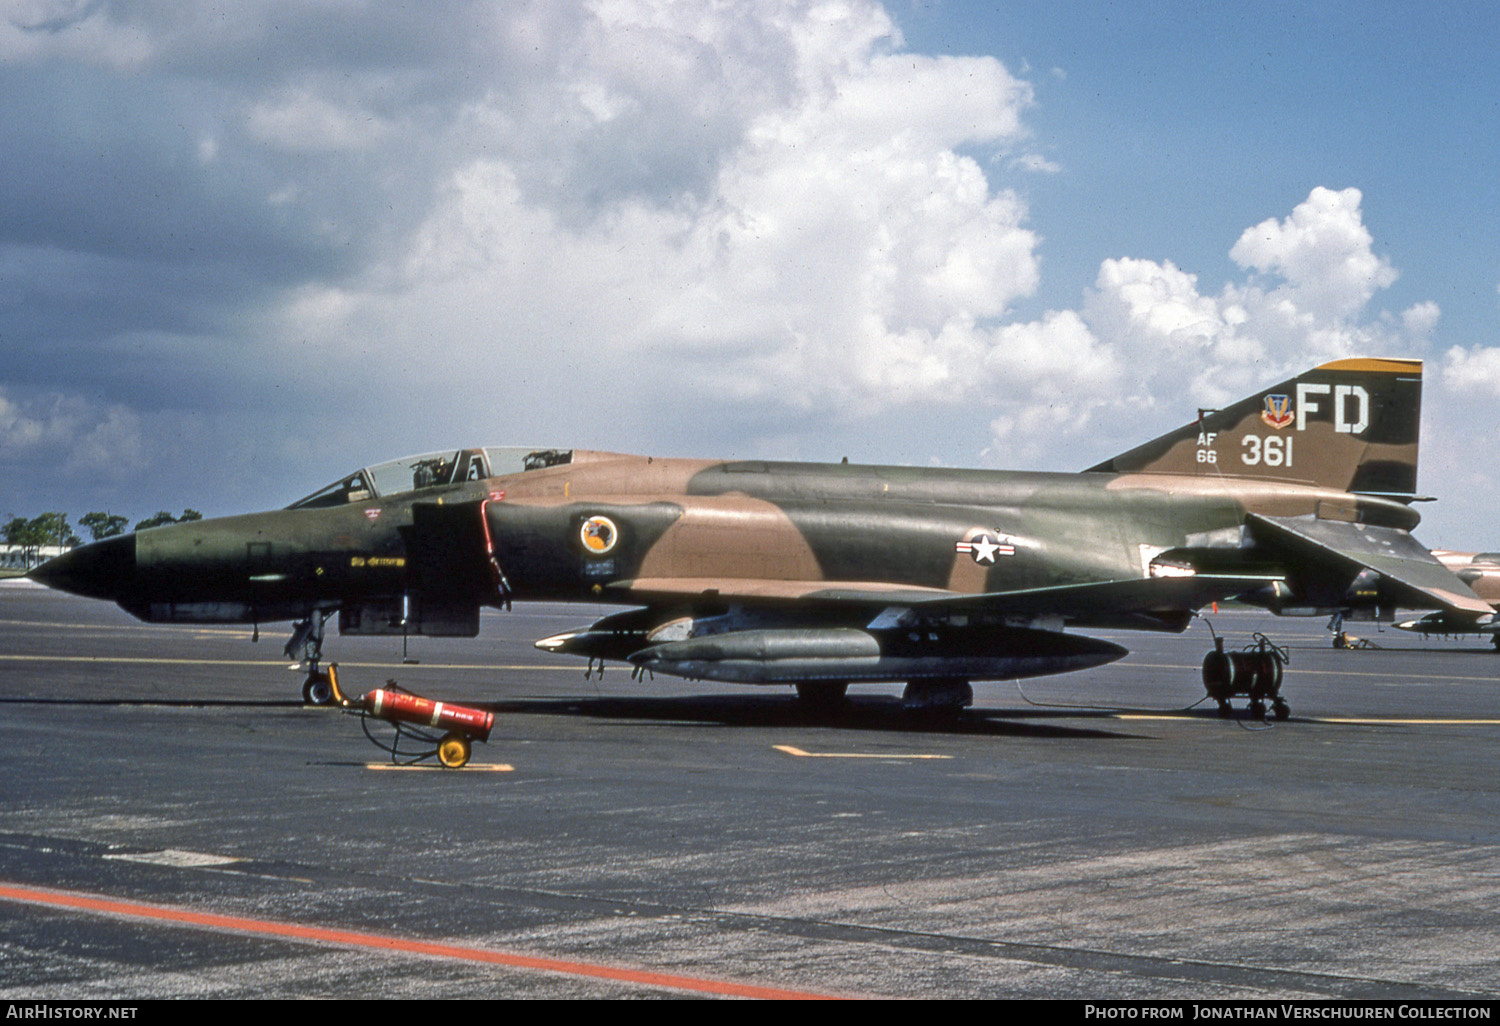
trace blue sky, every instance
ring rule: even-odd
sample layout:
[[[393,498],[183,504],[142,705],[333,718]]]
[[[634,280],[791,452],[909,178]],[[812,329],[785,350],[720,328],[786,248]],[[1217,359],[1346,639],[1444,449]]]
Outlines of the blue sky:
[[[1340,355],[1403,355],[1426,360],[1422,490],[1435,495],[1418,535],[1434,547],[1497,548],[1500,476],[1489,453],[1500,390],[1499,16],[1483,4],[1055,4],[764,0],[757,4],[561,0],[545,3],[184,3],[3,0],[0,13],[0,442],[0,514],[107,509],[134,517],[191,506],[211,515],[285,504],[359,464],[459,444],[547,444],[694,456],[754,456],[1068,470],[1090,465],[1228,400]]]
[[[1495,342],[1496,283],[1500,273],[1500,179],[1492,173],[1500,143],[1500,76],[1490,55],[1500,39],[1500,10],[1486,3],[1073,4],[916,3],[901,17],[908,43],[917,50],[991,53],[1012,68],[1028,68],[1038,96],[1027,118],[1043,150],[1066,168],[1028,191],[1033,218],[1047,237],[1045,252],[1057,265],[1051,286],[1089,276],[1102,257],[1128,254],[1172,261],[1216,282],[1233,276],[1228,245],[1244,228],[1303,200],[1312,184],[1362,190],[1366,223],[1403,273],[1387,295],[1393,305],[1435,299],[1454,344]],[[1073,302],[1060,292],[1048,301]]]

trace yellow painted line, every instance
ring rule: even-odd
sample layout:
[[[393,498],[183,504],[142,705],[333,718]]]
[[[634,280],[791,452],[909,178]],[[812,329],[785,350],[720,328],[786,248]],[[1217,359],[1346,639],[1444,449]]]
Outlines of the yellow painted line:
[[[891,753],[884,754],[870,753],[811,753],[790,745],[774,745],[773,749],[796,757],[809,758],[877,759],[900,759],[933,760],[952,759],[951,755],[935,754]]]
[[[416,765],[400,765],[388,763],[365,763],[364,768],[376,771],[418,771],[451,773],[456,771],[441,766],[414,764]],[[514,772],[514,766],[507,764],[468,764],[456,772]]]
[[[269,666],[301,669],[300,664],[290,664],[285,660],[252,660],[110,656],[73,656],[17,654],[0,654],[0,661],[72,663],[108,663],[174,665]],[[579,672],[583,668],[575,665],[538,664],[456,664],[429,662],[404,663],[388,662],[337,662],[341,668],[414,670],[415,669],[492,671],[496,670],[527,671]]]
[[[1286,680],[1290,683],[1303,676],[1338,676],[1380,678],[1388,680],[1394,679],[1391,674],[1372,671],[1327,670],[1305,669],[1288,666],[1285,671]],[[1488,676],[1427,675],[1419,679],[1404,682],[1415,684],[1431,681],[1454,681],[1500,683],[1500,660],[1497,660],[1497,674]],[[1200,669],[1200,665],[1131,663],[1122,661],[1113,665],[1132,668],[1184,671],[1196,671]],[[1398,652],[1402,650],[1384,650],[1390,652]]]
[[[1385,718],[1369,717],[1296,717],[1300,722],[1345,725],[1427,725],[1450,726],[1500,726],[1500,718],[1407,718],[1389,717]],[[1113,714],[1111,718],[1122,720],[1165,721],[1188,719],[1186,712],[1175,714]]]
[[[231,665],[284,667],[288,665],[285,660],[242,660],[152,657],[38,655],[16,654],[0,654],[0,661],[21,662],[151,664],[164,665]]]
[[[231,625],[203,624],[148,624],[142,623],[110,624],[0,619],[0,626],[9,626],[90,631],[169,632],[205,634],[215,637],[253,637],[253,630]]]
[[[1429,725],[1452,726],[1500,726],[1500,719],[1493,718],[1475,719],[1447,718],[1330,718],[1307,718],[1304,722],[1338,724],[1373,725]]]

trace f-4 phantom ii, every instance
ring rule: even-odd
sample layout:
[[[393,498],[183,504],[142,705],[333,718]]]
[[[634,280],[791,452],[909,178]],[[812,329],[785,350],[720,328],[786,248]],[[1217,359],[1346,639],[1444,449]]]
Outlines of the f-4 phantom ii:
[[[1500,609],[1500,552],[1463,552],[1444,550],[1433,550],[1433,555],[1493,607]],[[1395,623],[1398,628],[1425,634],[1462,634],[1477,633],[1489,636],[1496,649],[1500,651],[1500,618],[1478,623],[1467,617],[1456,617],[1440,609],[1416,619]]]
[[[90,544],[41,566],[32,576],[56,588],[115,601],[143,621],[200,623],[299,621],[287,654],[303,649],[311,666],[305,695],[317,700],[327,688],[318,668],[325,622],[335,615],[342,634],[474,636],[482,609],[533,599],[617,604],[623,608],[590,625],[536,642],[548,652],[631,664],[637,672],[750,685],[792,685],[809,704],[841,700],[851,683],[904,683],[908,705],[960,708],[972,700],[971,682],[1029,677],[1103,665],[1126,655],[1126,649],[1077,630],[1133,629],[1181,632],[1201,607],[1234,596],[1284,614],[1433,609],[1461,623],[1491,623],[1494,610],[1414,539],[1421,363],[1409,360],[1350,359],[1324,364],[1077,474],[779,462],[666,459],[566,449],[465,449],[365,467],[282,510],[162,527]],[[1210,679],[1210,652],[1204,679],[1226,713],[1231,692],[1287,715],[1276,681],[1239,691]]]

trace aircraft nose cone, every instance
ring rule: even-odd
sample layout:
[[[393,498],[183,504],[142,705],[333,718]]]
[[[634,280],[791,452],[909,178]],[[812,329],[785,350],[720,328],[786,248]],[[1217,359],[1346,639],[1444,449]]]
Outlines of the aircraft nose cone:
[[[135,535],[131,534],[107,539],[79,547],[50,560],[33,569],[27,576],[52,588],[83,596],[117,601],[130,591],[136,570]]]

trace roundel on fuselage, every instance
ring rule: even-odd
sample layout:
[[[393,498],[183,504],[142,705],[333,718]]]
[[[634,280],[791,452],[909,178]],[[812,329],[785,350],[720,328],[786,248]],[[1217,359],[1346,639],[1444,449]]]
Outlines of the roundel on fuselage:
[[[612,520],[602,515],[596,515],[588,518],[581,524],[579,538],[586,552],[593,555],[604,555],[611,551],[617,543],[619,535],[618,529]]]

